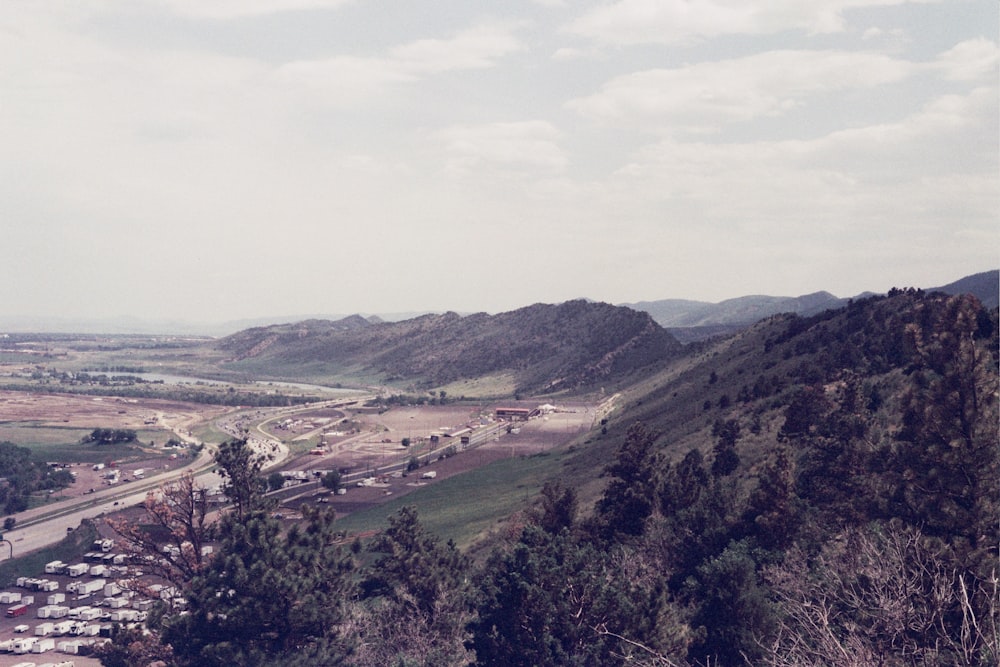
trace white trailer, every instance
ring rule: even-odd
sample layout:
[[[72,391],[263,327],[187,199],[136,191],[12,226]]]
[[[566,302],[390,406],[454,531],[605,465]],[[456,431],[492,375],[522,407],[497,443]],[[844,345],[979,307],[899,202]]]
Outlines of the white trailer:
[[[53,605],[49,607],[49,618],[55,619],[64,618],[68,616],[69,611],[69,607],[60,605]]]
[[[23,638],[19,638],[14,641],[12,649],[13,653],[18,654],[25,654],[29,652],[33,644],[37,641],[37,637],[25,637]]]
[[[85,607],[79,612],[79,616],[80,621],[88,621],[95,620],[100,618],[101,612],[99,609],[91,607]]]
[[[105,584],[103,588],[103,595],[106,597],[112,597],[117,595],[121,592],[121,588],[119,584],[114,582],[110,582]]]
[[[140,612],[133,609],[119,609],[112,612],[110,620],[118,622],[134,622],[140,620]]]
[[[102,579],[95,579],[90,581],[82,582],[80,584],[77,588],[78,595],[92,594],[102,590],[107,583],[106,579],[100,578]]]
[[[32,653],[40,654],[55,649],[55,640],[52,638],[43,638],[34,643],[31,648]]]
[[[52,634],[54,630],[55,624],[50,622],[44,622],[36,625],[34,632],[34,636],[43,637]]]
[[[59,636],[63,636],[71,634],[76,623],[76,621],[66,620],[54,624],[53,627],[52,634]]]
[[[63,574],[67,565],[62,560],[57,560],[47,563],[45,566],[45,574]]]
[[[89,572],[90,576],[101,577],[105,576],[107,572],[107,567],[102,564],[97,564],[90,567]]]
[[[22,596],[21,592],[9,592],[5,591],[0,593],[0,604],[10,604],[22,601],[21,600]]]
[[[66,641],[62,641],[57,644],[57,650],[62,653],[73,655],[77,655],[82,644],[79,640],[68,640]]]
[[[47,596],[47,605],[57,605],[65,601],[66,597],[64,593],[53,593]]]
[[[85,575],[89,570],[89,566],[85,563],[77,563],[79,564],[74,564],[67,567],[67,574],[71,577],[79,577]]]

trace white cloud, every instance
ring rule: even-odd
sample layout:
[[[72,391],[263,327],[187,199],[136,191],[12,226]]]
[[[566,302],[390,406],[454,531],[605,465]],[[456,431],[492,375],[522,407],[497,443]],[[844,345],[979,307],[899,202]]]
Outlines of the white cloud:
[[[500,58],[522,49],[523,45],[514,34],[515,28],[512,24],[475,26],[459,32],[449,39],[422,39],[394,47],[383,57],[338,56],[324,59],[295,61],[282,66],[277,74],[281,80],[305,85],[324,95],[327,102],[336,106],[354,106],[401,84],[412,83],[425,76],[447,72],[481,69],[495,66]]]
[[[938,59],[937,64],[945,77],[952,80],[961,81],[971,81],[987,79],[996,81],[998,73],[998,63],[1000,63],[1000,52],[996,43],[984,38],[978,38],[961,42],[941,55]]]
[[[842,31],[845,27],[844,10],[860,7],[875,7],[901,4],[907,0],[826,0],[822,2],[805,2],[801,0],[767,0],[752,2],[745,0],[619,0],[615,3],[590,10],[569,25],[567,31],[608,44],[675,43],[733,34],[771,34],[787,30],[800,30],[809,33],[829,33]]]
[[[962,245],[947,240],[954,221],[981,234],[995,227],[995,211],[1000,204],[1000,193],[996,188],[997,153],[994,147],[976,145],[977,138],[996,125],[997,108],[996,91],[984,87],[969,94],[942,96],[899,122],[834,132],[812,140],[759,141],[743,143],[683,142],[668,138],[644,148],[617,172],[615,205],[627,216],[651,218],[650,209],[660,211],[660,217],[686,216],[709,227],[719,225],[750,234],[776,233],[782,230],[808,238],[819,229],[810,225],[825,224],[822,233],[838,240],[825,251],[844,247],[852,241],[852,234],[864,235],[875,229],[902,244],[913,227],[929,228],[944,250]],[[784,243],[787,238],[769,237],[769,242]]]
[[[342,56],[320,60],[298,61],[281,66],[276,73],[280,81],[304,86],[312,92],[319,93],[327,104],[339,107],[350,107],[359,105],[397,85],[415,82],[418,77],[402,68],[397,63],[382,59]]]
[[[560,61],[572,61],[586,58],[592,54],[580,49],[568,47],[560,47],[552,56],[553,60]]]
[[[388,60],[403,70],[421,73],[432,73],[459,70],[483,69],[494,66],[499,58],[523,49],[523,44],[513,35],[514,25],[482,25],[463,30],[450,39],[423,39],[390,49]]]
[[[462,172],[483,166],[550,171],[559,171],[567,165],[567,158],[558,145],[559,131],[550,123],[543,121],[516,122],[453,126],[436,132],[434,137],[442,143],[449,157],[448,166],[453,170]]]
[[[641,122],[662,130],[677,128],[702,131],[718,129],[721,124],[780,114],[803,103],[810,95],[855,88],[868,88],[902,80],[914,71],[912,64],[878,54],[820,51],[772,51],[736,59],[701,63],[673,69],[647,70],[615,78],[605,84],[599,92],[591,96],[570,101],[567,106],[589,117],[619,123]]]
[[[265,15],[283,12],[334,8],[353,2],[353,0],[158,0],[160,4],[174,13],[200,19],[215,19],[222,20]]]

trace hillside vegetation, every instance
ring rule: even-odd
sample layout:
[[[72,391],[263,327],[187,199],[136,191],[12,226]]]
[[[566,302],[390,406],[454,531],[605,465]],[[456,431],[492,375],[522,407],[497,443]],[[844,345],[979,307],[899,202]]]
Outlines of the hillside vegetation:
[[[646,314],[626,308],[578,300],[556,305],[538,304],[498,315],[476,314],[463,317],[453,313],[427,315],[400,322],[370,322],[359,317],[333,322],[315,321],[246,330],[218,341],[218,348],[230,357],[226,367],[252,373],[299,378],[365,377],[375,381],[427,388],[498,373],[512,373],[518,393],[553,393],[592,387],[603,382],[621,385],[649,372],[680,351],[681,345]]]

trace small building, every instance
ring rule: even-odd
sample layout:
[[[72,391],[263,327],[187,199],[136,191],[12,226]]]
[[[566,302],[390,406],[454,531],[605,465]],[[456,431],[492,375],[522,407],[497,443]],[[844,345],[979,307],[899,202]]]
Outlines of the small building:
[[[499,420],[514,421],[525,421],[539,414],[538,408],[502,407],[498,407],[495,411],[495,418]]]

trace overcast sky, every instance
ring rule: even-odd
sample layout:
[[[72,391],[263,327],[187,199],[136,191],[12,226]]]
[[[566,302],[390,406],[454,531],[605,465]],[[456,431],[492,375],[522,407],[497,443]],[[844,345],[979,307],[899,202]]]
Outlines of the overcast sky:
[[[750,293],[792,296],[825,289],[843,297],[900,286],[935,286],[1000,265],[998,133],[998,7],[995,0],[620,0],[616,1],[476,0],[3,0],[0,17],[0,315],[120,316],[211,321],[274,315],[433,310],[498,311],[583,297],[615,303],[671,298],[717,301]]]

